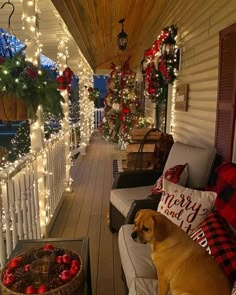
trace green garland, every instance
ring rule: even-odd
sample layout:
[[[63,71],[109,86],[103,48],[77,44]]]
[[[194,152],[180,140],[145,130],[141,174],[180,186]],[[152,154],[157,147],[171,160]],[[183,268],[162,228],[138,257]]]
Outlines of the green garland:
[[[40,69],[34,66],[31,62],[27,61],[22,57],[17,56],[10,59],[6,59],[0,58],[0,93],[5,93],[13,94],[15,97],[23,99],[27,106],[29,115],[30,118],[34,117],[38,106],[42,105],[44,110],[53,114],[57,116],[62,116],[63,114],[61,104],[63,102],[63,98],[60,93],[58,89],[58,82],[49,76],[49,72]]]

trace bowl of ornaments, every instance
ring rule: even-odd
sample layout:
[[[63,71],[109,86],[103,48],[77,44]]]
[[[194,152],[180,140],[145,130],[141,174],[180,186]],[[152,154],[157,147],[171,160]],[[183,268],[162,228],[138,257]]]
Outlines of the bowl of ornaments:
[[[27,294],[62,295],[70,295],[80,286],[83,281],[83,273],[81,257],[76,253],[68,249],[54,247],[52,244],[47,244],[43,247],[38,249],[31,249],[11,259],[1,271],[0,283],[1,291],[2,295]]]

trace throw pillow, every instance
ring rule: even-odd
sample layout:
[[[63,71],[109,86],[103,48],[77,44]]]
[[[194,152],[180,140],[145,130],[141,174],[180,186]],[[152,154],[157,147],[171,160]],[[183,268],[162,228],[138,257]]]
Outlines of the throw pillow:
[[[227,276],[231,279],[233,283],[236,279],[236,237],[232,231],[229,227],[225,219],[219,215],[216,211],[209,214],[206,218],[192,234],[190,237],[203,247],[211,254]]]
[[[215,191],[217,192],[218,196],[215,203],[216,209],[220,214],[222,216],[236,229],[236,213],[235,215],[236,209],[236,165],[231,163],[225,163],[221,165],[215,170],[215,171],[217,175],[216,182],[214,190]]]
[[[183,186],[185,186],[187,182],[188,174],[187,167],[187,163],[183,165],[177,165],[173,167],[168,169],[164,174],[165,178],[170,181],[174,183],[178,183]],[[152,194],[154,194],[154,195],[162,193],[163,181],[163,173],[157,180],[152,189]]]
[[[185,231],[189,234],[191,234],[204,218],[212,211],[216,197],[216,192],[202,191],[196,190],[180,186],[180,185],[172,183],[165,179],[164,178],[163,185],[163,193],[157,210],[166,216],[173,222],[179,226]]]

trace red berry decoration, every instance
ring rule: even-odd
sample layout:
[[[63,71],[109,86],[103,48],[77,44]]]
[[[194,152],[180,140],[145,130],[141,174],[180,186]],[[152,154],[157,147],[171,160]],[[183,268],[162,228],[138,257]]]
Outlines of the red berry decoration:
[[[8,275],[4,276],[3,281],[3,283],[5,286],[9,286],[10,285],[14,282],[15,278],[13,274],[6,274]]]
[[[56,261],[58,264],[62,264],[63,263],[63,259],[62,256],[57,256]]]
[[[17,257],[13,258],[9,263],[8,266],[9,269],[13,269],[19,266],[20,266],[22,259],[22,257]]]
[[[44,293],[48,291],[48,286],[46,285],[40,285],[37,291],[38,294],[40,294]]]
[[[3,275],[4,277],[12,273],[10,269],[6,269],[5,271],[4,269]]]
[[[53,250],[54,248],[52,244],[47,244],[44,246],[44,250]]]
[[[24,267],[24,269],[26,272],[30,271],[30,264],[26,264]]]
[[[63,272],[62,270],[61,277],[60,275],[61,280],[65,282],[70,281],[72,276],[69,270],[64,270]]]
[[[63,263],[65,263],[70,264],[71,262],[71,257],[68,255],[66,254],[62,256]]]
[[[75,259],[73,261],[72,259],[71,266],[78,266],[79,268],[80,264],[80,261]]]
[[[27,286],[25,290],[25,293],[28,294],[37,294],[37,290],[34,286],[30,285],[31,286]]]
[[[75,265],[71,267],[70,271],[71,275],[75,276],[78,272],[79,271],[79,267]]]

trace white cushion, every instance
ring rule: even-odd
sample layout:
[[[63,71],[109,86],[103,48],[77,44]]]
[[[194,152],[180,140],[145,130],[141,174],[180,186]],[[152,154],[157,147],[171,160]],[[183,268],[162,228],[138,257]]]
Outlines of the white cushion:
[[[114,206],[123,216],[127,217],[127,215],[130,209],[131,205],[135,200],[144,199],[148,197],[151,193],[153,185],[149,186],[145,186],[139,187],[127,188],[117,189],[111,190],[110,197],[110,201]]]
[[[149,245],[136,242],[131,238],[131,234],[133,230],[133,225],[129,224],[128,225],[124,225],[120,228],[118,236],[118,243],[120,256],[122,265],[126,279],[127,285],[129,289],[132,282],[135,278],[145,278],[156,279],[157,277],[155,266],[153,265],[151,257],[151,250]]]
[[[187,188],[171,182],[166,179],[163,179],[163,193],[157,210],[167,217],[173,222],[179,226],[190,235],[197,227],[206,217],[210,213],[214,207],[215,200],[217,195],[215,192],[195,190],[193,189]]]
[[[193,146],[178,142],[175,142],[172,147],[168,156],[168,158],[164,168],[164,172],[170,168],[176,165],[188,163],[188,174],[189,172],[187,186],[191,188],[203,188],[206,184],[208,180],[211,170],[216,153],[215,148],[206,148]]]
[[[139,278],[135,278],[132,282],[132,283],[129,290],[129,295],[145,295],[156,294],[157,292],[157,282],[159,282],[155,279]]]

